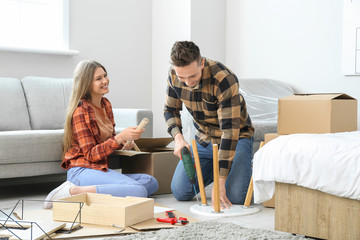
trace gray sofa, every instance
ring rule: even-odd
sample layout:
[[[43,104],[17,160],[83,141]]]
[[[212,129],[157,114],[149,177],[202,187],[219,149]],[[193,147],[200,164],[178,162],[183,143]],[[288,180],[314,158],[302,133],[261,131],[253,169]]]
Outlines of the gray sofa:
[[[267,133],[276,133],[277,129],[278,99],[286,96],[293,95],[296,91],[288,84],[280,81],[269,79],[239,79],[240,88],[239,90],[245,99],[248,111],[255,129],[253,149],[254,154],[258,149],[261,141],[264,141],[264,135]],[[183,132],[184,136],[187,141],[194,139],[195,129],[192,122],[192,118],[184,106],[181,115],[183,126]]]
[[[8,185],[27,182],[50,181],[58,181],[62,178],[65,179],[65,171],[60,168],[62,152],[62,146],[63,130],[67,105],[68,105],[72,87],[72,79],[49,78],[43,77],[32,77],[28,76],[20,80],[15,78],[0,78],[0,185]],[[123,129],[130,126],[137,126],[145,116],[150,120],[142,137],[152,137],[153,125],[153,118],[151,110],[141,109],[127,109],[113,108],[116,125],[115,132],[119,132]]]

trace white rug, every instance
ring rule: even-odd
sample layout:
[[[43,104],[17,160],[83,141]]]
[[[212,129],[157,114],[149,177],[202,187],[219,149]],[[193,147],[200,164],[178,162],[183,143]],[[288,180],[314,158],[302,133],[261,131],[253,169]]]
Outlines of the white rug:
[[[145,232],[125,236],[106,238],[106,240],[119,240],[117,239],[126,240],[162,240],[166,239],[183,240],[199,240],[203,239],[210,240],[214,239],[239,240],[237,239],[246,240],[304,240],[305,238],[299,236],[295,236],[289,233],[278,232],[252,228],[254,229],[244,228],[236,224],[228,223],[222,223],[215,221],[208,221],[204,222],[197,222],[185,226],[172,229],[162,229],[157,231]]]

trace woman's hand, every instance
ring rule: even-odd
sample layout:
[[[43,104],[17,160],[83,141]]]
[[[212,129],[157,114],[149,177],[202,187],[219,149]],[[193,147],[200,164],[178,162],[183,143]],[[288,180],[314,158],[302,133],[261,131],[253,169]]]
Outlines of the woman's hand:
[[[137,130],[137,127],[128,127],[116,135],[115,138],[116,141],[119,145],[122,144],[126,143],[128,141],[132,141],[139,139],[141,135],[144,131],[146,129],[141,129]],[[132,142],[132,148],[134,144],[133,142]]]
[[[123,148],[121,149],[126,150],[130,150],[134,148],[135,142],[134,141],[126,142],[126,141],[121,144],[123,144]]]

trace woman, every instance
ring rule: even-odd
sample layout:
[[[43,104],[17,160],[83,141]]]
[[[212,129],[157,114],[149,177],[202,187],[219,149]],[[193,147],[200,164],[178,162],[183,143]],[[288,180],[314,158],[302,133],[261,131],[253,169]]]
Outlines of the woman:
[[[61,164],[62,168],[67,169],[67,181],[49,193],[44,203],[44,208],[52,208],[52,201],[73,195],[83,193],[99,193],[122,197],[128,196],[147,197],[157,191],[158,187],[158,181],[153,177],[146,174],[122,174],[114,170],[108,168],[108,156],[118,149],[131,149],[134,145],[133,140],[139,139],[141,134],[145,130],[137,130],[136,127],[130,127],[115,135],[114,125],[115,126],[111,103],[103,95],[109,92],[109,81],[106,69],[100,63],[93,61],[82,61],[77,66],[74,73],[74,79],[72,93],[65,122],[64,139],[63,143],[64,151],[63,160]],[[124,144],[130,140],[132,144]]]

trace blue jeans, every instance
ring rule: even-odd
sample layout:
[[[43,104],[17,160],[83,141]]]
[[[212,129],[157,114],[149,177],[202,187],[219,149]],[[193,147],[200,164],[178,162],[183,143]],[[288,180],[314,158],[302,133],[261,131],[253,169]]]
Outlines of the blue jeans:
[[[243,204],[245,200],[252,173],[252,162],[253,138],[240,138],[237,144],[235,156],[228,176],[225,185],[227,198],[234,204]],[[173,176],[171,187],[172,193],[176,199],[182,201],[191,200],[195,195],[195,191],[186,174],[182,161],[179,161]],[[213,182],[213,151],[212,144],[208,144],[205,148],[197,142],[197,146],[204,183],[205,187]],[[199,192],[199,187],[197,182],[195,186],[198,194]]]
[[[157,191],[158,187],[158,183],[156,179],[152,176],[145,174],[123,174],[111,169],[105,172],[98,170],[86,168],[78,167],[72,167],[67,172],[67,180],[78,186],[88,186],[95,185],[97,193],[105,194],[109,194],[113,196],[122,197],[130,196],[139,197],[147,197],[151,195]]]

